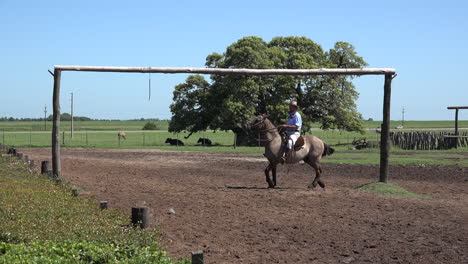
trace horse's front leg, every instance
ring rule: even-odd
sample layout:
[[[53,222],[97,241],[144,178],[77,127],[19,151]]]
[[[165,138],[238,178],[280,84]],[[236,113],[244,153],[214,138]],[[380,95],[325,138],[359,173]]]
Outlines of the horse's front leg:
[[[273,181],[274,186],[277,186],[276,175],[277,164],[271,164],[272,173]]]
[[[272,166],[273,166],[270,162],[269,165],[265,168],[264,173],[265,171],[266,180],[268,184],[269,189],[270,188],[274,188],[275,185],[270,178],[269,173],[271,169],[272,171]]]

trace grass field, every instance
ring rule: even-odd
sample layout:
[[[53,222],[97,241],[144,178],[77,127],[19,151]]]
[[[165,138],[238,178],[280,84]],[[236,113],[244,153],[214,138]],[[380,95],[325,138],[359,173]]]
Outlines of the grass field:
[[[228,152],[236,152],[248,155],[261,156],[263,152],[263,147],[233,147],[234,139],[234,134],[229,131],[206,132],[193,134],[190,138],[186,139],[187,133],[174,134],[163,130],[151,131],[142,131],[141,128],[146,121],[87,121],[82,123],[80,130],[76,130],[72,139],[66,122],[62,122],[63,129],[60,138],[61,146],[66,147],[105,148],[118,148],[127,149],[150,148],[191,151]],[[326,158],[324,162],[351,164],[380,164],[379,148],[374,148],[362,150],[352,150],[350,145],[343,145],[359,138],[365,138],[369,141],[379,142],[380,135],[372,131],[367,131],[363,134],[352,132],[329,130],[313,130],[309,133],[320,138],[329,145],[333,145],[337,152],[333,156]],[[468,166],[468,156],[458,152],[468,152],[468,148],[461,148],[442,151],[407,151],[394,147],[391,152],[399,155],[392,155],[390,160],[391,164],[410,164],[427,165],[431,164]],[[0,143],[10,146],[21,147],[51,147],[51,132],[26,130],[27,126],[34,122],[0,122]],[[449,121],[407,121],[407,123],[415,128],[443,128],[453,123]],[[166,138],[177,138],[184,142],[184,146],[171,146],[165,143]],[[197,141],[199,137],[209,138],[215,144],[210,147],[201,146]],[[116,131],[136,131],[127,133],[127,139],[119,142]],[[161,121],[157,123],[162,128],[167,129],[167,121]],[[366,121],[369,128],[378,123]],[[468,127],[468,121],[463,121],[462,126]],[[6,124],[9,129],[1,130]],[[14,133],[11,129],[19,130]]]
[[[77,131],[136,131],[142,130],[144,124],[148,121],[74,121],[74,129]],[[50,131],[52,126],[52,122],[47,121],[45,126],[43,121],[0,121],[0,131],[4,130],[7,131]],[[407,129],[416,129],[420,128],[424,129],[431,128],[436,128],[440,129],[442,128],[453,129],[454,125],[454,121],[405,121],[404,126]],[[363,121],[364,127],[367,128],[380,128],[381,121]],[[168,121],[156,121],[159,130],[167,131],[168,125]],[[70,130],[71,121],[61,121],[61,130]],[[459,121],[459,128],[468,128],[468,120]],[[401,121],[391,121],[391,128],[401,125]],[[317,122],[312,128],[319,128],[320,126]]]
[[[25,163],[15,158],[9,157],[0,157],[0,217],[0,263],[164,263],[169,264],[174,262],[166,257],[165,252],[159,248],[160,232],[158,228],[148,229],[133,228],[129,224],[129,219],[115,210],[101,210],[95,200],[91,197],[72,197],[71,192],[71,186],[57,185],[43,176],[31,172]]]

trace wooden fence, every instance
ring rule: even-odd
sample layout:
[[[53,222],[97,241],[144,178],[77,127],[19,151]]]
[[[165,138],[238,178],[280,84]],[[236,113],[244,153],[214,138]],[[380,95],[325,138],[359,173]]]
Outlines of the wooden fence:
[[[390,139],[392,144],[406,150],[444,150],[459,147],[468,147],[468,132],[460,133],[457,138],[453,133],[443,132],[432,132],[412,131],[410,132],[390,132]]]

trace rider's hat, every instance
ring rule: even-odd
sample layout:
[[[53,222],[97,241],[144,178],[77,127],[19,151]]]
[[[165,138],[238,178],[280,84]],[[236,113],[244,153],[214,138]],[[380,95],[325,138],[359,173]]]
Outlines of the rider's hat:
[[[298,108],[298,105],[296,101],[291,101],[289,104],[289,106],[294,106],[294,107]]]

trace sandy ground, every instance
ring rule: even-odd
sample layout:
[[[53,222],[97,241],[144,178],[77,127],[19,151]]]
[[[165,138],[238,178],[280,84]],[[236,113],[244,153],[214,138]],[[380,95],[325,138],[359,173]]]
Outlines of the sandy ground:
[[[378,180],[378,166],[324,164],[323,180],[327,186],[325,190],[321,189],[310,190],[305,187],[312,181],[313,171],[308,165],[295,165],[289,168],[281,167],[278,173],[278,189],[267,189],[263,172],[266,162],[263,158],[242,156],[238,154],[186,152],[149,150],[71,149],[62,148],[63,176],[65,180],[80,187],[98,200],[108,200],[110,206],[129,215],[131,206],[144,205],[151,207],[153,225],[160,225],[163,232],[163,244],[173,258],[189,258],[191,250],[204,250],[206,263],[468,263],[468,168],[453,166],[391,166],[390,171],[390,181],[416,193],[430,195],[430,199],[385,197],[354,190],[357,186]],[[44,149],[22,149],[21,151],[38,161],[50,158],[50,148]],[[174,208],[176,215],[167,214],[169,208]]]

